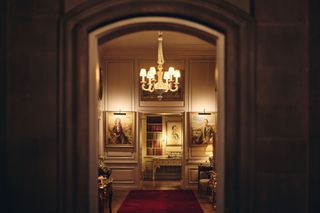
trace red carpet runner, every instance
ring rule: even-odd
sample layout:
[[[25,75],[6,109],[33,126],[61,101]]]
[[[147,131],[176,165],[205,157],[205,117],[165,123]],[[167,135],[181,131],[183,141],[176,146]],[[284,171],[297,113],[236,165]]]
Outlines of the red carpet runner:
[[[118,213],[190,213],[203,213],[203,211],[195,196],[192,191],[188,190],[132,190],[128,195],[118,211]]]

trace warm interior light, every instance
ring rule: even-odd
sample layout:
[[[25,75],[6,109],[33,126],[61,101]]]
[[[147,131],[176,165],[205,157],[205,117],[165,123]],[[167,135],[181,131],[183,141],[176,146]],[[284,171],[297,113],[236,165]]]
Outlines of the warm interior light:
[[[147,76],[146,68],[145,70],[143,67],[140,71],[140,76],[143,77]]]
[[[174,73],[174,77],[179,78],[181,77],[180,70],[175,70]]]
[[[153,75],[157,74],[156,73],[156,71],[155,67],[150,67],[150,68],[149,72]]]
[[[206,156],[208,156],[208,157],[213,155],[213,146],[212,145],[208,145],[206,148],[206,152],[205,150]]]
[[[162,142],[165,146],[167,139],[167,137],[165,133],[162,133]]]
[[[173,75],[175,70],[174,71],[174,67],[169,67],[168,71],[170,75]]]
[[[150,73],[152,72],[148,72],[147,77],[148,79],[152,79],[153,77],[154,76]]]
[[[164,78],[165,80],[169,80],[170,76],[169,78],[169,72],[165,72],[164,74]]]
[[[181,74],[179,70],[175,70],[174,67],[169,67],[168,71],[163,71],[164,58],[163,56],[162,43],[163,39],[162,36],[162,32],[159,32],[158,37],[158,59],[157,63],[158,63],[157,69],[154,67],[150,67],[149,71],[147,72],[146,73],[146,69],[142,68],[140,71],[140,76],[142,77],[141,86],[142,90],[150,92],[154,92],[155,91],[159,93],[161,95],[157,96],[160,101],[162,98],[162,93],[165,92],[171,91],[172,92],[178,91],[179,80],[177,79],[181,77]],[[150,80],[146,81],[145,80],[145,76]],[[157,78],[154,76],[157,75]],[[172,78],[175,77],[175,79]]]

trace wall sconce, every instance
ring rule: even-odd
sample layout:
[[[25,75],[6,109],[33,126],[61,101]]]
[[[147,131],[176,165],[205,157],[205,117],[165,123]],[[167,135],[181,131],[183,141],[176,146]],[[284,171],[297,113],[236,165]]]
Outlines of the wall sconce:
[[[126,115],[126,113],[125,112],[121,112],[121,108],[119,111],[120,112],[115,112],[112,114],[117,115]]]
[[[211,113],[209,112],[205,112],[205,108],[204,107],[203,112],[199,112],[198,115],[211,115]]]

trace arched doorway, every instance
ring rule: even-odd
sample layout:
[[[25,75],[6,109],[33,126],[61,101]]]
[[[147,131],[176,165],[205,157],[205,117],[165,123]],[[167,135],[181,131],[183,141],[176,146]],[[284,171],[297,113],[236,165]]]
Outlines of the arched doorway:
[[[114,38],[113,34],[120,35],[125,33],[129,33],[141,30],[150,30],[150,28],[159,30],[168,29],[196,35],[209,41],[217,45],[217,71],[219,72],[218,77],[218,91],[218,124],[217,139],[220,143],[217,143],[217,168],[219,185],[218,194],[219,199],[217,205],[221,209],[223,205],[224,179],[224,126],[225,119],[224,110],[224,57],[225,38],[223,34],[199,24],[193,22],[175,18],[159,17],[139,17],[119,21],[109,25],[104,26],[90,33],[89,38],[89,58],[90,64],[89,75],[93,75],[91,79],[94,79],[94,74],[99,71],[98,54],[98,45],[113,38]],[[128,183],[130,182],[134,183],[137,179],[141,179],[138,172],[141,165],[140,159],[137,158],[138,154],[133,154],[129,157],[125,154],[117,159],[118,158],[107,156],[109,164],[114,169],[114,175],[118,171],[122,173],[126,172],[127,176],[136,176],[123,181]],[[189,152],[184,157],[182,163],[182,177],[183,182],[182,187],[189,186],[191,182],[194,182],[191,177],[198,173],[194,164],[198,165],[197,160],[199,163],[199,155],[195,157],[192,153],[197,152],[191,147],[185,146],[185,150]],[[140,145],[138,137],[137,142],[131,153],[139,153]],[[93,81],[92,83],[92,90],[91,94],[95,92],[95,86]],[[90,127],[94,127],[96,119],[93,119]],[[94,103],[96,95],[92,95],[93,99],[89,102]],[[135,111],[142,112],[138,107],[133,110]],[[187,132],[189,131],[185,131],[185,138],[189,138]],[[126,164],[120,164],[121,160],[125,160]],[[212,70],[212,75],[214,75],[214,70]],[[189,142],[183,144],[188,145]],[[188,124],[188,121],[183,122]],[[94,138],[95,134],[91,137]],[[202,110],[203,108],[197,110]]]
[[[209,40],[213,36],[217,36],[221,50],[219,68],[221,72],[220,80],[222,91],[219,96],[219,102],[224,104],[220,111],[224,112],[221,122],[220,137],[226,140],[217,149],[223,149],[224,156],[216,156],[223,166],[220,178],[221,188],[218,199],[218,212],[225,212],[250,211],[250,201],[241,199],[240,193],[249,196],[253,187],[251,183],[253,164],[250,153],[252,148],[251,144],[253,137],[252,133],[254,117],[253,110],[254,93],[252,62],[252,32],[250,27],[251,19],[228,5],[220,2],[210,2],[199,4],[195,2],[181,1],[165,6],[163,1],[144,1],[134,2],[133,7],[130,1],[119,1],[111,3],[107,2],[90,5],[86,8],[80,8],[65,19],[64,55],[61,72],[61,119],[62,134],[61,143],[64,154],[60,162],[65,165],[61,171],[61,179],[64,184],[61,194],[66,203],[62,207],[68,211],[72,209],[78,212],[96,211],[96,174],[95,170],[97,147],[92,141],[96,141],[96,106],[95,73],[87,70],[96,70],[95,56],[95,46],[100,33],[107,33],[109,37],[117,36],[147,28],[168,29],[184,32]]]

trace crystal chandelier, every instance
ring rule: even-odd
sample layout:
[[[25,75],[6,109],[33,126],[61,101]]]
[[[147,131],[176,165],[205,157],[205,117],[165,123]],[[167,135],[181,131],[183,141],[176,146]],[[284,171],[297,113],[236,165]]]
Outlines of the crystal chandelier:
[[[141,80],[141,86],[142,90],[150,92],[155,92],[159,94],[158,96],[157,96],[160,101],[163,98],[162,94],[169,91],[173,92],[178,91],[179,86],[179,79],[181,75],[179,70],[175,70],[174,67],[169,67],[168,71],[163,71],[163,67],[164,61],[162,45],[163,38],[162,37],[162,32],[158,32],[158,58],[157,65],[158,70],[157,72],[155,67],[150,67],[148,71],[144,68],[141,68],[140,72]]]

